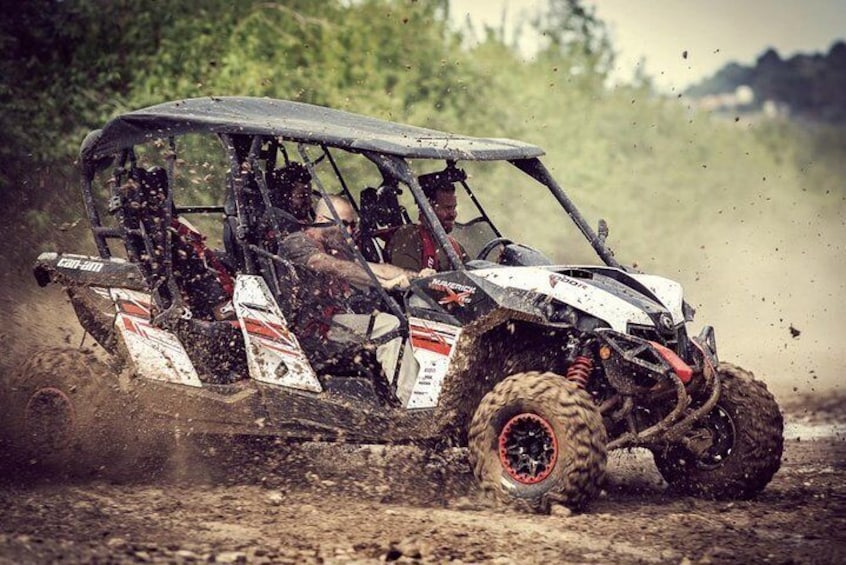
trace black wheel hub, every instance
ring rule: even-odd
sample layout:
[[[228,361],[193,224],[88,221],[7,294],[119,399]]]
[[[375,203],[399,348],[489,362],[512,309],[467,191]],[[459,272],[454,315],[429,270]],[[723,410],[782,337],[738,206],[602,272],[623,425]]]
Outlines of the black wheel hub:
[[[498,448],[501,464],[508,474],[517,481],[524,484],[533,484],[543,481],[552,471],[558,459],[558,443],[552,427],[547,420],[536,414],[524,413],[513,417],[505,425],[499,435]]]
[[[731,453],[735,443],[735,427],[731,416],[722,408],[718,404],[702,422],[700,426],[694,428],[691,432],[691,443],[702,443],[703,439],[707,439],[707,444],[698,449],[691,450],[691,454],[695,457],[695,466],[701,469],[713,469],[719,467]]]
[[[30,397],[25,408],[25,427],[28,441],[37,449],[53,452],[60,450],[67,446],[73,437],[76,417],[72,402],[64,392],[56,388],[47,387],[36,390]]]

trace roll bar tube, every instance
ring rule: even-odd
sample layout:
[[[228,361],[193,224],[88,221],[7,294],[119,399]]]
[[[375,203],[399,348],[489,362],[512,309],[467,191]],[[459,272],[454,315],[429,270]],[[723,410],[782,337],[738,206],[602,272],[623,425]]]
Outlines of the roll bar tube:
[[[404,312],[395,299],[384,289],[350,234],[342,228],[341,233],[344,240],[353,253],[357,264],[363,268],[373,283],[382,300],[388,307],[393,315],[399,319],[402,332],[406,335],[408,334],[408,319]],[[332,203],[329,195],[314,169],[314,162],[308,154],[306,146],[301,144],[298,149],[300,155],[309,171],[321,197],[326,204],[335,222],[340,224],[341,220],[335,207]],[[347,189],[346,193],[349,199],[352,200]],[[324,146],[323,150],[328,154]]]
[[[399,156],[369,152],[362,152],[382,170],[386,171],[395,178],[405,183],[410,189],[427,225],[447,255],[453,269],[463,271],[465,268],[458,254],[450,243],[447,235],[436,215],[428,199],[420,186],[407,161]]]
[[[247,221],[246,212],[246,204],[243,193],[247,174],[242,168],[232,136],[224,133],[220,135],[228,154],[230,162],[230,173],[229,177],[236,208],[236,214],[238,225],[235,235],[243,253],[245,264],[245,270],[247,274],[256,274],[257,270],[253,256],[249,251],[245,227]]]
[[[600,238],[593,230],[578,210],[572,201],[558,184],[543,164],[538,158],[509,161],[512,164],[548,188],[592,246],[599,256],[608,266],[626,270],[616,259],[612,251],[604,243],[604,238]]]

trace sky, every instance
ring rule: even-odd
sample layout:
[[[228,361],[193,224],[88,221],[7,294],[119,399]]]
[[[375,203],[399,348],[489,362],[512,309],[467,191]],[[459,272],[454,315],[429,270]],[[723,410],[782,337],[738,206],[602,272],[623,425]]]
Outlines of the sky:
[[[586,4],[594,6],[597,16],[607,23],[617,55],[615,78],[629,80],[642,59],[645,72],[653,78],[657,87],[665,91],[680,91],[714,73],[730,61],[751,65],[768,48],[773,46],[784,59],[798,53],[826,53],[836,40],[846,40],[846,0],[586,0]],[[451,18],[460,26],[468,17],[475,23],[499,26],[505,9],[507,22],[516,23],[527,14],[544,6],[547,0],[451,0]],[[527,52],[531,52],[531,42],[526,43]]]

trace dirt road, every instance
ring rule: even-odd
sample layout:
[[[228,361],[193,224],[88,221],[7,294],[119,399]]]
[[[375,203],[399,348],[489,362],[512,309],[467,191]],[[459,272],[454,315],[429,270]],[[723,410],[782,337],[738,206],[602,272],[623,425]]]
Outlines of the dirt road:
[[[466,562],[523,563],[846,563],[846,396],[839,394],[781,398],[788,430],[782,467],[765,491],[752,501],[718,502],[676,496],[667,491],[647,453],[614,451],[609,458],[608,479],[602,495],[582,515],[555,508],[550,516],[523,514],[493,505],[479,495],[464,452],[459,449],[438,460],[410,447],[367,447],[309,444],[295,447],[261,444],[245,447],[235,442],[182,443],[162,472],[127,483],[57,480],[23,481],[17,471],[0,467],[0,563],[91,562],[228,563]],[[78,344],[82,338],[73,317],[56,315],[68,306],[60,300],[30,302],[0,298],[15,320],[27,320],[31,332],[0,334],[6,356],[0,360],[0,374],[28,356],[36,344]]]
[[[0,563],[89,562],[237,563],[429,562],[726,563],[846,563],[846,445],[841,428],[827,428],[826,437],[810,438],[819,428],[795,429],[788,415],[789,432],[783,465],[769,487],[753,501],[718,502],[679,497],[667,492],[647,453],[615,452],[610,458],[607,488],[586,513],[574,514],[556,507],[550,516],[523,514],[493,505],[478,494],[464,453],[460,449],[434,460],[412,447],[363,447],[308,444],[293,449],[265,444],[242,448],[230,443],[205,443],[178,451],[161,474],[124,485],[104,482],[21,482],[7,472],[0,487]]]

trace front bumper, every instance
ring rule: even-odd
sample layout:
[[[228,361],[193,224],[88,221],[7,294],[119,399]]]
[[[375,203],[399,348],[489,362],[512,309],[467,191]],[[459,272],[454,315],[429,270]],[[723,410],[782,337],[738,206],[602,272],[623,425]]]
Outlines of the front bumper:
[[[687,353],[683,358],[674,351],[657,342],[632,335],[609,330],[598,330],[598,335],[611,352],[603,361],[606,377],[615,389],[622,394],[636,394],[650,390],[657,384],[664,383],[677,377],[685,384],[700,380],[696,377],[704,376],[706,381],[710,380],[718,364],[713,327],[705,326],[699,335],[689,340],[690,347],[681,348]]]

